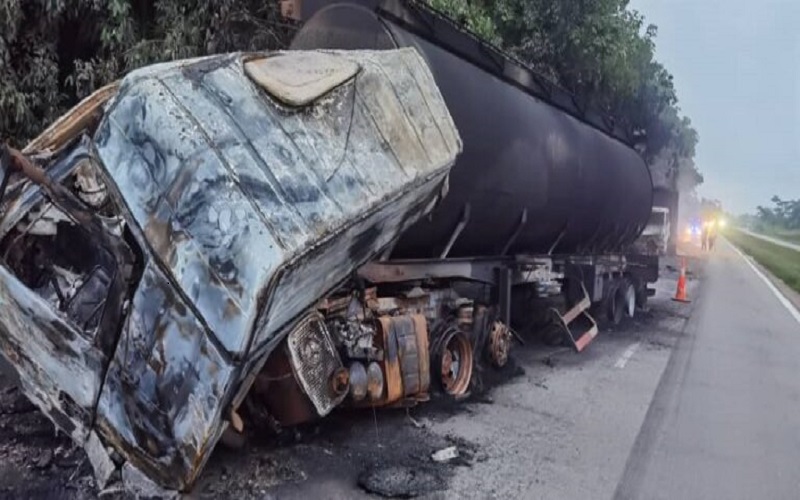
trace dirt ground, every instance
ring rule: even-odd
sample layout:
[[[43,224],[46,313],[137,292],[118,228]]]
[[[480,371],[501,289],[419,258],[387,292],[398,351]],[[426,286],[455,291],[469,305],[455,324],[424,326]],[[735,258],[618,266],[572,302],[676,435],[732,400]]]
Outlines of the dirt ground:
[[[673,259],[663,267],[657,293],[646,312],[616,328],[606,327],[585,352],[578,354],[567,348],[546,346],[529,338],[524,346],[515,344],[511,362],[503,372],[493,375],[496,386],[488,392],[457,404],[439,399],[411,409],[338,412],[323,421],[247,443],[243,450],[217,448],[191,496],[195,498],[372,498],[376,492],[389,496],[435,498],[574,498],[580,495],[596,498],[609,497],[614,490],[670,352],[689,317],[692,306],[672,302],[678,265]],[[0,498],[125,498],[119,491],[98,492],[85,456],[21,395],[7,369],[0,373]],[[432,453],[454,446],[459,456],[443,463],[433,461]],[[689,291],[696,294],[701,265],[693,259]]]

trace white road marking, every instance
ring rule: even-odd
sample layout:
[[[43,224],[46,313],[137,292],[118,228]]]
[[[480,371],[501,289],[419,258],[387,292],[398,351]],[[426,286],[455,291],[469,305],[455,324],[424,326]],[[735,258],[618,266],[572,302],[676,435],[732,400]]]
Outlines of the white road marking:
[[[641,342],[636,342],[627,348],[626,350],[615,363],[615,368],[623,369],[639,347]]]
[[[756,274],[768,287],[780,302],[797,322],[800,323],[800,313],[794,306],[769,279],[766,275],[753,264],[750,257],[746,255],[730,242],[726,241],[726,242],[749,266]]]

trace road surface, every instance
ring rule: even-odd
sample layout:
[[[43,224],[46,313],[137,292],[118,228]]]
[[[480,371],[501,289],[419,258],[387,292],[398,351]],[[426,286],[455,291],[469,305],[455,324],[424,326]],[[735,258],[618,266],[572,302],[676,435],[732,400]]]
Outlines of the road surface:
[[[723,240],[710,257],[689,258],[689,305],[672,301],[678,274],[676,261],[666,260],[650,309],[619,328],[603,327],[597,339],[582,353],[559,347],[547,347],[529,339],[525,346],[516,345],[512,354],[519,368],[484,397],[449,406],[436,401],[412,409],[336,413],[319,423],[254,440],[243,450],[216,449],[196,488],[196,498],[282,499],[376,499],[359,484],[365,476],[430,499],[493,498],[556,499],[590,498],[605,499],[800,499],[800,364],[800,321],[793,316],[751,266]],[[58,497],[83,500],[97,497],[90,467],[65,436],[54,437],[52,426],[11,385],[0,372],[0,498]],[[434,463],[432,453],[455,445],[460,456],[451,462]]]
[[[773,243],[777,245],[792,249],[800,252],[800,244],[796,244],[783,240],[765,235],[757,233],[752,232],[744,229],[738,229],[742,232],[751,236]]]
[[[620,499],[751,499],[755,498],[794,499],[800,497],[800,476],[797,472],[800,457],[800,317],[787,306],[732,246],[723,241],[706,266],[703,296],[669,362],[632,451],[616,496]]]
[[[499,498],[547,499],[612,498],[673,348],[681,337],[693,306],[671,301],[678,273],[676,260],[664,268],[649,310],[619,327],[603,327],[599,336],[580,354],[569,348],[545,346],[528,337],[525,345],[515,345],[512,353],[519,370],[509,368],[489,394],[452,406],[435,401],[412,409],[342,412],[296,430],[252,440],[244,450],[216,449],[195,490],[195,498],[280,499],[375,499],[359,485],[359,478],[371,471],[388,480],[399,478],[400,488],[410,487],[424,499]],[[88,463],[63,434],[55,438],[52,425],[29,404],[0,372],[0,498],[42,498],[91,499],[98,495]],[[432,462],[431,454],[452,445],[459,449],[459,459],[444,463]],[[693,261],[689,284],[689,297],[696,297],[699,270]],[[408,475],[391,475],[394,466],[404,467]],[[104,499],[128,498],[103,494]]]

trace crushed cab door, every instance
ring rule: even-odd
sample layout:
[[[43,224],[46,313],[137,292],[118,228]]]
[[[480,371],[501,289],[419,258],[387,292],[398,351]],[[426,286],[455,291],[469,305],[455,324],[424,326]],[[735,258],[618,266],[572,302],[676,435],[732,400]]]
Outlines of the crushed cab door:
[[[49,164],[45,170],[13,150],[3,150],[2,169],[0,235],[0,349],[17,373],[24,393],[63,430],[79,443],[87,439],[107,367],[116,345],[135,262],[134,254],[125,237],[124,224],[105,186],[101,172],[85,144]]]

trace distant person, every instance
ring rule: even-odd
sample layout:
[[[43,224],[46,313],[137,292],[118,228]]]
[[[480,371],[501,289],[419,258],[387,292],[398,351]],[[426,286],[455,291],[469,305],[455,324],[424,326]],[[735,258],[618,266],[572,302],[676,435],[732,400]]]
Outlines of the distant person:
[[[701,231],[701,249],[704,251],[708,250],[709,238],[709,226],[706,224],[704,224]]]
[[[715,226],[713,226],[709,229],[708,234],[708,251],[712,251],[714,247],[717,235],[717,231]]]

